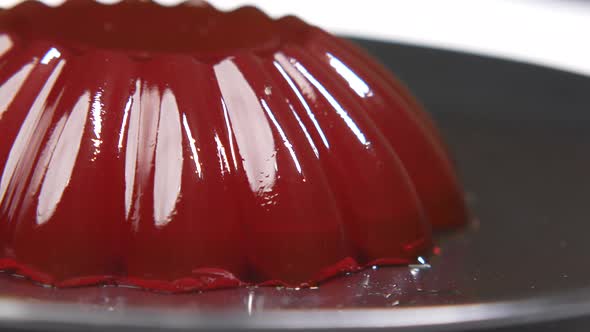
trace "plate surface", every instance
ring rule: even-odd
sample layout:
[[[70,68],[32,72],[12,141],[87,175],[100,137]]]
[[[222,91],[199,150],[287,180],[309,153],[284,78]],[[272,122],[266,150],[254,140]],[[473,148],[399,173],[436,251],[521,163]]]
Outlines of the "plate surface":
[[[58,290],[38,287],[26,281],[0,275],[0,329],[18,327],[32,330],[87,329],[144,330],[148,328],[190,329],[327,328],[386,328],[396,330],[463,330],[569,319],[579,326],[590,327],[585,317],[590,310],[590,178],[590,78],[535,66],[464,54],[403,45],[356,40],[378,57],[407,83],[434,116],[453,153],[475,218],[466,230],[442,235],[438,240],[440,254],[425,258],[428,264],[410,267],[392,267],[370,270],[333,280],[316,289],[295,290],[268,288],[224,290],[198,294],[168,295],[111,287]],[[553,324],[543,324],[547,331]]]

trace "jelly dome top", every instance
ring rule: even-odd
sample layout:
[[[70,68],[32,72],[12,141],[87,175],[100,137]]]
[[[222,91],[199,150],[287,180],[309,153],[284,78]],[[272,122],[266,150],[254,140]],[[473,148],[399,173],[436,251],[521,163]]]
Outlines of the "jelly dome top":
[[[405,88],[391,74],[354,45],[290,16],[274,20],[251,6],[224,13],[200,1],[167,8],[145,1],[126,1],[111,6],[82,0],[51,8],[37,2],[26,2],[0,14],[0,269],[8,269],[48,285],[71,286],[106,282],[173,291],[222,287],[250,283],[302,285],[371,264],[404,264],[412,261],[431,246],[431,229],[462,225],[466,219],[462,195],[445,148],[431,120]]]

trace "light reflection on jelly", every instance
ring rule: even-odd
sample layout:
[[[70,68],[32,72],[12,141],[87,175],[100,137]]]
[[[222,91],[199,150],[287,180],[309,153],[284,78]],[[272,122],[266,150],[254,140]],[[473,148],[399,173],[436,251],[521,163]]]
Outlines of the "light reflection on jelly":
[[[127,101],[124,110],[124,114],[123,119],[119,133],[118,148],[120,153],[123,146],[123,141],[125,136],[125,132],[129,115],[129,112],[131,108],[131,105],[133,101],[133,96],[130,96]],[[136,89],[139,89],[137,85],[136,84]]]
[[[95,149],[93,153],[95,159],[100,152],[100,147],[102,143],[101,132],[102,134],[102,118],[104,115],[104,109],[103,111],[104,104],[101,99],[104,91],[100,90],[94,94],[91,110],[92,117],[93,131],[95,137],[92,141]]]
[[[137,80],[135,86],[135,91],[134,93],[127,103],[127,105],[131,105],[129,113],[129,119],[125,115],[121,128],[121,134],[120,138],[123,138],[124,130],[127,120],[129,120],[127,139],[125,151],[125,218],[129,220],[133,202],[133,196],[135,185],[137,158],[139,139],[140,104],[141,84],[140,80]]]
[[[0,203],[4,212],[9,208],[10,200],[14,201],[13,197],[16,183],[25,180],[18,175],[24,176],[24,174],[19,174],[17,166],[21,163],[30,163],[31,161],[23,160],[25,156],[31,147],[29,145],[34,135],[39,135],[40,133],[36,131],[36,127],[42,115],[48,96],[61,72],[66,62],[61,61],[56,66],[36,98],[21,126],[9,153],[2,175],[0,182]],[[10,210],[13,210],[15,203]]]
[[[195,171],[198,177],[202,179],[202,174],[201,163],[199,157],[198,151],[195,144],[196,142],[187,119],[186,114],[183,114],[183,125],[185,132],[190,148],[192,154],[192,158],[195,165]]]
[[[1,57],[11,50],[13,48],[14,44],[10,36],[9,36],[5,34],[1,34],[0,37],[0,57]]]
[[[303,123],[301,119],[291,104],[289,104],[289,108],[290,108],[292,113],[303,132],[306,138],[316,157],[317,158],[319,158],[319,152],[314,142],[313,141],[307,128]]]
[[[0,87],[0,121],[4,113],[11,104],[14,99],[33,68],[35,64],[31,63],[28,63],[21,68]]]
[[[370,142],[367,139],[364,134],[348,113],[340,104],[328,90],[318,81],[315,78],[302,64],[298,62],[293,60],[292,62],[299,72],[316,88],[334,109],[344,121],[358,139],[360,143],[366,146],[370,146]]]
[[[222,97],[220,100],[220,104],[222,105],[225,124],[226,126],[226,130],[228,134],[228,138],[231,156],[232,158],[234,170],[238,170],[237,160],[234,145],[234,137],[232,127],[230,123],[230,117],[229,119],[228,109],[225,101]]]
[[[225,148],[219,137],[218,133],[215,133],[214,138],[216,145],[220,168],[221,174],[230,173],[231,171],[228,159]]]
[[[58,141],[67,120],[67,116],[63,115],[54,126],[53,130],[47,141],[39,159],[38,160],[29,185],[28,194],[24,197],[23,204],[21,208],[22,212],[27,211],[33,203],[33,201],[36,197],[35,195],[39,190],[42,184]],[[62,98],[58,97],[58,101]]]
[[[330,65],[334,68],[339,75],[347,81],[351,89],[353,89],[359,96],[363,98],[372,96],[373,93],[367,84],[355,73],[341,61],[330,53],[326,53],[329,60]]]
[[[296,167],[299,174],[302,174],[302,171],[300,163],[293,148],[293,146],[288,139],[284,131],[281,126],[278,122],[275,117],[265,100],[261,99],[260,101],[266,113],[271,120],[273,124],[277,130],[283,141],[284,146],[288,149],[294,164]]]
[[[57,59],[61,57],[61,52],[57,49],[53,47],[42,57],[42,58],[40,62],[42,64],[49,64],[53,59]]]
[[[322,141],[325,147],[329,149],[330,147],[329,143],[323,131],[309,105],[303,96],[304,94],[313,101],[316,97],[313,89],[282,53],[276,53],[275,58],[274,65],[284,79],[296,95],[299,101],[304,108],[308,116],[312,122]],[[297,87],[293,81],[293,79],[297,83]],[[318,154],[316,148],[316,155]],[[313,145],[314,149],[315,145]]]
[[[180,195],[183,164],[182,137],[179,109],[174,95],[168,88],[162,95],[160,106],[158,123],[157,138],[157,143],[155,151],[155,158],[154,189],[153,193],[154,201],[154,219],[156,226],[163,226],[170,222],[176,208],[177,201]]]
[[[39,200],[37,211],[37,223],[42,224],[46,222],[52,217],[60,202],[66,188],[69,183],[79,151],[90,105],[90,92],[85,92],[78,100],[74,106],[65,124],[58,140],[50,162],[48,166],[46,175],[40,191]]]
[[[238,67],[232,60],[227,59],[214,66],[215,73],[221,93],[225,102],[227,111],[242,161],[243,166],[253,192],[262,193],[270,191],[276,180],[276,156],[274,140],[270,126],[260,103],[254,91]]]

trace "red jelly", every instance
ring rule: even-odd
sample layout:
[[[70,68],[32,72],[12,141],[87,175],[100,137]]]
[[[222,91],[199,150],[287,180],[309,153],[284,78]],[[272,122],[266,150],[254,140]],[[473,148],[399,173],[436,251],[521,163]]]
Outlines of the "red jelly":
[[[157,290],[180,291],[254,284],[306,285],[371,264],[406,264],[431,246],[431,230],[461,225],[466,221],[463,198],[449,158],[434,125],[408,91],[382,67],[357,47],[291,16],[276,20],[249,6],[225,13],[199,1],[168,8],[144,1],[128,1],[110,6],[81,0],[53,8],[30,1],[0,14],[0,268],[60,287],[102,283],[134,285]]]

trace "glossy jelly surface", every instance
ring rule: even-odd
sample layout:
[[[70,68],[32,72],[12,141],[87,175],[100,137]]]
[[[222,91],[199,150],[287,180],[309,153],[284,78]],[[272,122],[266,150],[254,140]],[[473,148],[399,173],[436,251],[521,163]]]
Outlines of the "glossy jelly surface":
[[[446,149],[429,117],[400,82],[356,46],[292,17],[273,20],[252,6],[224,13],[200,1],[167,8],[145,1],[126,1],[110,6],[82,0],[52,8],[36,2],[26,2],[0,14],[0,268],[42,283],[62,287],[104,283],[130,285],[165,291],[186,291],[254,284],[310,285],[343,272],[375,264],[408,264],[431,247],[431,230],[461,226],[466,220],[463,198]]]

